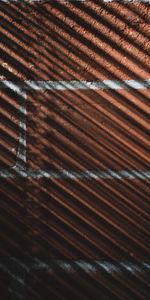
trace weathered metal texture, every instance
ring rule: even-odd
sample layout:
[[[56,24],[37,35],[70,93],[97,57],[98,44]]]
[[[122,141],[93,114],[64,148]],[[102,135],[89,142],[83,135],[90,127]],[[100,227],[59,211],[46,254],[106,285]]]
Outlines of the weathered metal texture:
[[[27,151],[26,166],[14,174],[14,178],[0,178],[0,207],[1,211],[0,222],[0,252],[2,259],[0,263],[0,289],[3,288],[6,300],[10,293],[13,300],[23,296],[27,299],[69,299],[74,296],[79,299],[112,299],[119,300],[142,299],[147,300],[149,295],[149,262],[150,230],[149,180],[148,176],[149,164],[149,88],[127,88],[67,89],[61,90],[55,89],[47,90],[45,82],[45,89],[26,88],[25,95],[27,99],[26,133]],[[2,170],[16,166],[20,126],[19,116],[24,113],[19,109],[23,90],[21,86],[24,80],[61,81],[81,81],[87,82],[113,80],[145,80],[150,78],[149,40],[150,34],[150,5],[139,2],[134,3],[93,1],[63,3],[51,1],[53,3],[0,3],[1,26],[0,31],[1,40],[0,47],[0,70],[3,89],[1,89],[0,114],[1,121],[0,130],[1,143],[0,150],[0,166]],[[48,177],[49,171],[60,175]],[[35,258],[39,258],[38,264]]]

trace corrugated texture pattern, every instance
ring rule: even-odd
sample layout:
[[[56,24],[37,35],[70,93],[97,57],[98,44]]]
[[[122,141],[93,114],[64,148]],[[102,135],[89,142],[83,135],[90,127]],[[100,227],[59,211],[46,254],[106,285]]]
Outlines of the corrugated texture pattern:
[[[149,181],[148,177],[143,178],[142,172],[149,171],[149,88],[127,90],[123,89],[112,90],[108,89],[104,90],[100,89],[35,91],[31,89],[25,93],[27,104],[27,156],[26,169],[34,171],[42,170],[68,174],[72,172],[84,175],[79,178],[68,176],[60,178],[21,178],[21,171],[16,178],[0,178],[0,252],[1,256],[0,267],[0,289],[4,294],[4,299],[53,299],[69,299],[74,296],[79,299],[125,300],[140,299],[147,300],[149,295],[149,263],[150,229]],[[20,133],[20,117],[23,113],[21,106],[24,95],[18,81],[29,80],[65,80],[80,80],[93,81],[109,79],[114,80],[124,80],[129,79],[142,80],[149,79],[150,70],[149,49],[150,26],[149,22],[150,8],[148,4],[140,3],[105,3],[101,1],[75,2],[69,3],[54,2],[42,4],[38,3],[31,4],[17,3],[8,4],[0,3],[1,26],[0,31],[0,70],[3,89],[0,90],[0,170],[7,170],[16,165],[16,158]],[[102,171],[110,174],[111,178],[100,179],[91,174]],[[126,171],[131,175],[125,179],[118,175]],[[8,80],[17,85],[17,89],[8,84]],[[142,174],[137,176],[136,171]]]

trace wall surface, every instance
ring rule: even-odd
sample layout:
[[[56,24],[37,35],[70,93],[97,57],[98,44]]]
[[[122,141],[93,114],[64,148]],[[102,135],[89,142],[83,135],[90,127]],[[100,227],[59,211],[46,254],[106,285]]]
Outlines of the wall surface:
[[[150,269],[150,190],[149,186],[150,176],[149,104],[150,98],[150,8],[149,1],[61,1],[35,1],[19,1],[0,1],[0,212],[0,291],[4,299],[51,300],[69,300],[73,297],[80,300],[147,300],[150,293],[149,273]]]

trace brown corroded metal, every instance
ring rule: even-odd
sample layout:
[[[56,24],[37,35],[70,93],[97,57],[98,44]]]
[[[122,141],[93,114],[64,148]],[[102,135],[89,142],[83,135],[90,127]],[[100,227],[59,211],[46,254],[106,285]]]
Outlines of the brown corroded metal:
[[[149,246],[150,242],[149,229],[149,214],[150,210],[149,199],[149,180],[131,179],[93,179],[21,178],[0,178],[0,253],[3,258],[15,257],[16,265],[4,261],[0,277],[6,300],[8,287],[14,291],[14,298],[22,289],[12,282],[13,274],[26,272],[29,258],[30,266],[27,278],[27,290],[22,292],[29,299],[69,299],[74,296],[80,299],[148,300],[149,290],[148,269],[143,267],[134,272],[130,269],[116,266],[121,262],[132,262],[138,266],[143,263],[149,264]],[[95,1],[61,3],[57,1],[52,3],[0,3],[1,26],[0,31],[0,79],[15,82],[26,80],[85,80],[92,81],[108,79],[115,80],[138,79],[142,80],[149,79],[150,70],[149,47],[150,29],[149,25],[150,9],[149,4],[139,3],[126,3]],[[51,171],[72,170],[80,172],[88,170],[127,170],[144,171],[149,169],[149,89],[131,90],[88,90],[42,91],[27,91],[27,169]],[[19,136],[19,99],[16,93],[6,87],[0,91],[0,121],[0,168],[8,168],[15,165]],[[105,271],[97,267],[95,272],[88,273],[77,267],[76,260],[84,260],[93,266],[96,260],[106,265]],[[49,268],[42,270],[31,268],[34,258],[49,259]],[[69,273],[59,266],[53,270],[53,265],[58,260],[72,262],[74,271]],[[107,262],[113,262],[119,271],[111,271],[107,266]]]

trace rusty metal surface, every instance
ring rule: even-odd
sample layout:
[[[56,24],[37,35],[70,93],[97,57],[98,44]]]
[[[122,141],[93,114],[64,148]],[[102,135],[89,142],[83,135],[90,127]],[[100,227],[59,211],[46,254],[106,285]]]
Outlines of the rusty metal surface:
[[[0,289],[4,294],[4,299],[69,299],[74,296],[79,299],[126,300],[147,300],[150,292],[149,275],[150,236],[149,231],[150,227],[149,180],[150,176],[149,133],[149,83],[145,84],[144,80],[149,80],[150,76],[149,42],[150,32],[150,5],[142,2],[134,3],[93,1],[77,2],[79,1],[68,2],[52,1],[52,3],[0,3],[1,24],[0,29],[0,123],[0,256]],[[125,88],[84,88],[77,89],[74,81],[90,85],[98,81],[106,84],[105,80],[118,81],[133,80],[144,82],[142,88],[130,88],[130,81],[125,84]],[[56,88],[47,89],[46,80],[58,82],[63,80],[64,89]],[[72,82],[74,89],[67,89],[68,82]],[[26,107],[21,105],[26,102]]]

